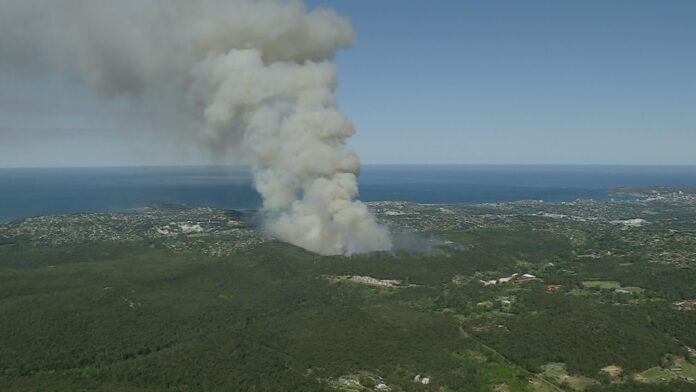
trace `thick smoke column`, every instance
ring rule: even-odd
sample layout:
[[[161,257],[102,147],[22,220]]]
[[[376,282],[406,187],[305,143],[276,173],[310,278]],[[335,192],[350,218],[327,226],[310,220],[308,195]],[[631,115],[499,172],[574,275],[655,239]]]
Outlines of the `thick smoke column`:
[[[364,204],[354,200],[357,193],[356,176],[359,170],[359,162],[356,155],[345,148],[345,140],[355,132],[351,122],[337,110],[333,91],[335,84],[335,68],[330,62],[276,62],[266,65],[259,50],[235,50],[209,58],[194,67],[194,91],[204,107],[207,137],[215,141],[235,140],[240,142],[240,149],[252,165],[256,188],[263,197],[264,209],[268,213],[267,228],[281,238],[308,249],[325,254],[336,254],[388,249],[390,245],[386,232],[377,226]]]
[[[352,122],[337,110],[335,94],[336,70],[331,60],[336,50],[351,45],[354,39],[350,24],[330,10],[306,11],[303,2],[286,0],[180,1],[169,0],[90,1],[66,0],[26,1],[0,0],[0,61],[13,67],[56,70],[67,76],[84,80],[104,97],[127,95],[136,103],[141,99],[177,95],[188,109],[195,133],[218,153],[233,154],[252,167],[255,186],[262,196],[267,229],[281,239],[321,254],[344,254],[391,249],[388,232],[378,225],[364,204],[356,200],[359,159],[344,143],[354,132]]]

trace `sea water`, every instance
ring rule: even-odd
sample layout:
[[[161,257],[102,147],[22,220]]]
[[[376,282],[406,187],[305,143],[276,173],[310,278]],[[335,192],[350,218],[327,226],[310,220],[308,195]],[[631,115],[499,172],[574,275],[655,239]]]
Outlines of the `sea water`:
[[[253,188],[251,175],[247,169],[239,167],[211,166],[190,167],[59,168],[0,169],[0,223],[31,216],[80,212],[123,211],[141,208],[148,205],[163,204],[221,207],[235,209],[257,209],[262,201]],[[684,166],[565,166],[543,165],[365,165],[360,176],[360,199],[364,201],[401,200],[422,203],[481,203],[526,200],[543,200],[547,202],[569,201],[579,199],[609,200],[611,189],[619,187],[696,187],[696,167]]]

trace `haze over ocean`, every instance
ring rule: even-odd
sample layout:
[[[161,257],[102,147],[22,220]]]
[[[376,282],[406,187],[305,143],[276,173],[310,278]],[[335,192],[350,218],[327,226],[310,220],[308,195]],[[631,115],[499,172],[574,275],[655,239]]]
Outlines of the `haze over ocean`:
[[[0,169],[0,223],[32,216],[80,212],[121,211],[157,204],[221,207],[235,209],[257,209],[261,200],[252,187],[250,174],[245,168],[216,166],[185,166],[179,167],[60,168]],[[364,165],[360,179],[360,199],[364,201],[401,200],[422,203],[444,204],[449,203],[486,203],[525,200],[543,200],[547,202],[571,201],[578,199],[609,200],[609,190],[619,187],[653,187],[664,186],[696,188],[696,166],[609,166],[549,165]]]

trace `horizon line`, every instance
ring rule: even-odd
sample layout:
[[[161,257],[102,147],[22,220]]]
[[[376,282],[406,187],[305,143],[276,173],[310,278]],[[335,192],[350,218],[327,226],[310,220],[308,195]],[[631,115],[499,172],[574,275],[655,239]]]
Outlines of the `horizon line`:
[[[534,166],[538,167],[542,166],[551,167],[578,167],[582,166],[587,167],[667,167],[696,168],[696,163],[687,164],[681,163],[362,163],[361,166],[525,166],[530,167]],[[0,170],[42,169],[101,169],[132,168],[171,168],[220,167],[247,168],[251,165],[239,164],[156,164],[132,165],[126,164],[124,165],[68,165],[46,166],[0,166]]]

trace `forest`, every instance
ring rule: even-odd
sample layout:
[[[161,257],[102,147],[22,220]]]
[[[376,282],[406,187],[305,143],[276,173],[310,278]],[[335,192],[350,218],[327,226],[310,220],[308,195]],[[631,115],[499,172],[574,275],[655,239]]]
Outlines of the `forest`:
[[[654,262],[655,252],[665,255],[664,245],[680,251],[675,260],[696,251],[696,241],[655,226],[626,231],[611,224],[559,223],[526,214],[526,204],[516,207],[517,219],[505,205],[505,226],[489,207],[457,209],[462,218],[482,223],[476,212],[492,221],[457,230],[440,223],[442,230],[415,233],[417,241],[435,241],[435,246],[422,251],[402,250],[351,256],[320,256],[278,241],[264,240],[255,246],[219,256],[201,252],[221,242],[219,238],[179,235],[178,243],[195,242],[196,247],[171,247],[172,239],[144,239],[140,241],[87,241],[49,245],[34,242],[32,238],[5,236],[0,243],[0,391],[50,390],[55,391],[202,391],[235,390],[277,391],[374,390],[380,384],[393,391],[684,391],[696,389],[692,380],[696,371],[696,312],[687,302],[696,298],[696,268],[688,262]],[[414,382],[416,376],[428,378],[429,383]]]

